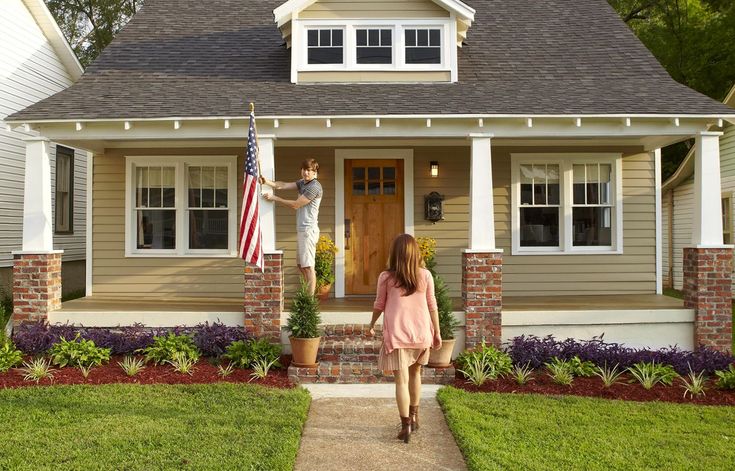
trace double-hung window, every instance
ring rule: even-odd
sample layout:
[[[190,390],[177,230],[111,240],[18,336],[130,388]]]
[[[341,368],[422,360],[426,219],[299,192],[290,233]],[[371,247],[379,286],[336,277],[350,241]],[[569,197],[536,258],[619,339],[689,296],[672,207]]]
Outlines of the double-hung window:
[[[344,64],[344,33],[343,29],[337,28],[333,29],[327,28],[314,28],[312,29],[307,29],[307,34],[308,64]]]
[[[406,64],[441,64],[441,28],[407,28],[405,31],[405,60]]]
[[[126,256],[236,256],[236,175],[237,157],[127,157],[126,242]]]
[[[732,193],[727,193],[722,195],[721,201],[722,211],[723,242],[725,244],[733,244],[733,227],[732,210],[733,212],[732,203]]]
[[[587,154],[583,155],[567,154],[514,154],[512,158],[512,229],[513,254],[566,253],[622,253],[622,191],[621,156],[609,154]]]
[[[387,28],[383,29],[379,28],[359,28],[355,30],[356,34],[356,62],[359,64],[390,64],[393,62],[392,29]]]
[[[73,204],[74,182],[74,150],[57,145],[55,163],[56,167],[55,178],[55,209],[54,232],[60,234],[69,233],[73,233]]]

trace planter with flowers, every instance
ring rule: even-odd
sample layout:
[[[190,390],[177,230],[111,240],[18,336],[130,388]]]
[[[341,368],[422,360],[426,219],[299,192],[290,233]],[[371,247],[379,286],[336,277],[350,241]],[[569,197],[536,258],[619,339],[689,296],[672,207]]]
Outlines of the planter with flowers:
[[[327,235],[321,235],[316,246],[315,262],[316,284],[316,296],[321,300],[327,299],[332,286],[335,280],[334,267],[335,256],[338,250],[331,238]]]

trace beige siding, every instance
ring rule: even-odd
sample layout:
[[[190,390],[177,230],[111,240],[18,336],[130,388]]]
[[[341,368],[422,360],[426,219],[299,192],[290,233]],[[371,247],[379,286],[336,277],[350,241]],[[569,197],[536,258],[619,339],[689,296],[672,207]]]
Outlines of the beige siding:
[[[339,82],[449,82],[452,74],[448,71],[418,72],[394,71],[396,72],[384,71],[355,71],[353,72],[299,72],[298,79],[299,82],[328,82],[332,83]]]
[[[449,17],[449,12],[430,0],[420,0],[392,2],[388,1],[342,0],[320,0],[310,6],[299,13],[299,18],[306,19],[367,18],[426,18]]]
[[[163,155],[167,154],[186,155],[238,155],[238,168],[242,168],[243,157],[241,149],[194,149],[184,153],[180,148],[170,151],[160,149],[136,149],[127,151],[121,150],[109,151],[104,155],[94,155],[93,196],[93,293],[97,295],[144,298],[203,297],[241,297],[243,292],[243,262],[238,258],[125,258],[125,155]],[[241,198],[242,177],[238,175],[238,203]]]

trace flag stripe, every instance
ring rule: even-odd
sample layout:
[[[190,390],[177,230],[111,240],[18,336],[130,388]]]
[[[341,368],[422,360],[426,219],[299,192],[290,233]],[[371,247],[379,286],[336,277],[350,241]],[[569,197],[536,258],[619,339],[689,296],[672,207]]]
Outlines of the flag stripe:
[[[254,113],[250,113],[250,118],[243,183],[243,197],[240,222],[239,239],[239,255],[247,262],[257,265],[262,271],[264,263],[261,228],[259,222],[259,206],[257,156],[257,140]]]

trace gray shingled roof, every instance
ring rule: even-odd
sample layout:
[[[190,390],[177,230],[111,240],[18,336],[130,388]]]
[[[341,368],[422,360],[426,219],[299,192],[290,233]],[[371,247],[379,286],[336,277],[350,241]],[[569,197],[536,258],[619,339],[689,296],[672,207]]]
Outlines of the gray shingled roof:
[[[470,28],[465,46],[459,50],[459,83],[449,84],[290,84],[290,55],[273,20],[272,10],[283,0],[147,0],[143,8],[75,85],[10,117],[14,120],[234,116],[247,115],[247,102],[257,102],[259,115],[269,115],[538,114],[735,114],[735,111],[672,80],[605,0],[474,0],[466,2],[477,11],[474,25]]]

